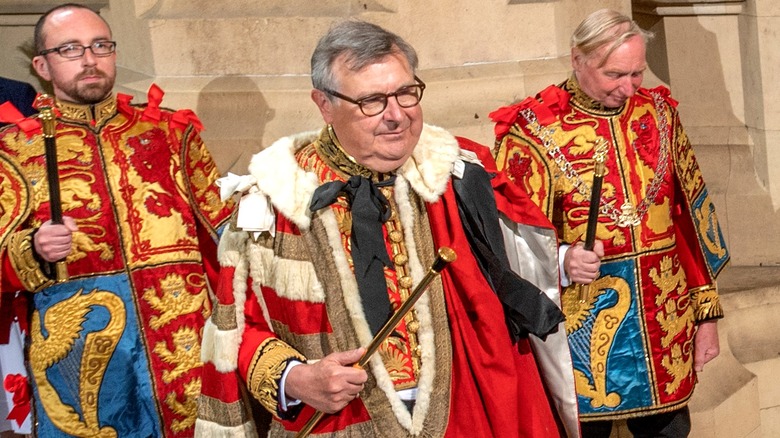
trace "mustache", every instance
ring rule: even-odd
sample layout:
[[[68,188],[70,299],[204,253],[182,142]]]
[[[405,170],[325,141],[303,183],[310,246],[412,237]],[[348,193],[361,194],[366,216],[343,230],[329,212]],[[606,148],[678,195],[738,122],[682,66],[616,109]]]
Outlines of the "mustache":
[[[100,70],[96,68],[89,68],[82,71],[82,72],[77,75],[77,79],[82,79],[89,76],[97,76],[102,78],[106,78],[107,74],[101,70]]]

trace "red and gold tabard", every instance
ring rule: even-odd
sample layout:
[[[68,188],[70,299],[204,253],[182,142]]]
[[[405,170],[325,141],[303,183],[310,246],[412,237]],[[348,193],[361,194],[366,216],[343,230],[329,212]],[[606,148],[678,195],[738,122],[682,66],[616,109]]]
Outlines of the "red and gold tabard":
[[[232,205],[221,202],[214,182],[219,174],[199,135],[197,118],[188,111],[173,112],[159,108],[160,90],[153,86],[148,106],[130,106],[130,96],[120,95],[90,106],[56,102],[56,142],[63,215],[74,218],[79,230],[73,233],[73,248],[66,260],[69,280],[54,284],[43,272],[32,250],[32,235],[41,224],[51,218],[43,139],[40,131],[23,124],[0,131],[0,150],[19,167],[25,183],[12,206],[25,204],[25,193],[30,193],[26,208],[2,226],[2,292],[23,289],[35,292],[29,355],[36,407],[38,436],[191,436],[194,432],[196,405],[201,385],[200,342],[205,321],[211,313],[207,282],[215,275],[217,231],[229,217]]]
[[[585,239],[596,155],[603,155],[606,167],[601,196],[596,237],[606,246],[599,277],[592,285],[584,303],[571,285],[563,293],[567,332],[573,359],[581,418],[587,420],[624,418],[674,410],[688,403],[696,378],[693,368],[693,339],[696,322],[722,316],[714,280],[729,258],[714,211],[692,149],[679,120],[676,105],[665,88],[641,89],[619,109],[605,108],[585,95],[573,78],[559,86],[550,86],[535,97],[491,113],[496,125],[498,167],[530,195],[554,223],[562,242],[572,244]]]

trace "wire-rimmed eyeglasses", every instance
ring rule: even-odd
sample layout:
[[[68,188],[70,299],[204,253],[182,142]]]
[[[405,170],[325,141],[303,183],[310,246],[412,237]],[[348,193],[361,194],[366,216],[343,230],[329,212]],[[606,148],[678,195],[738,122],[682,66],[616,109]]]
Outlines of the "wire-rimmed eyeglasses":
[[[402,87],[393,93],[385,94],[380,93],[374,94],[358,99],[354,99],[330,89],[324,87],[323,91],[333,96],[348,102],[358,105],[362,113],[369,117],[377,115],[383,112],[386,108],[390,97],[395,97],[398,105],[404,108],[409,108],[418,105],[423,95],[426,85],[415,75],[416,84]]]
[[[87,46],[80,44],[73,43],[65,44],[61,46],[43,50],[38,55],[44,55],[55,52],[64,58],[73,59],[82,57],[85,53],[86,49],[90,49],[93,55],[100,57],[108,56],[116,51],[116,41],[97,41]]]

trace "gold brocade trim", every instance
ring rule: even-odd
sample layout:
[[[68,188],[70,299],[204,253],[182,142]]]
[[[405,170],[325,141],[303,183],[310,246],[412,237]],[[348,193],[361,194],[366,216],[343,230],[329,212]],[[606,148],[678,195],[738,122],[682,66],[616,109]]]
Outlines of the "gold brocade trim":
[[[219,303],[216,303],[211,316],[211,319],[214,325],[220,330],[234,330],[238,327],[236,319],[236,305],[234,304],[227,305]]]
[[[207,421],[220,424],[226,427],[238,427],[249,421],[249,416],[244,407],[243,398],[230,403],[202,394],[201,393],[198,402],[198,418]]]
[[[696,322],[720,318],[725,315],[719,300],[719,296],[715,285],[706,285],[696,288],[690,290],[691,300],[694,310],[694,317]]]
[[[78,104],[58,100],[56,104],[62,119],[66,119],[71,121],[84,123],[100,127],[116,114],[117,105],[116,98],[113,94],[104,100],[98,103],[90,105]]]
[[[46,276],[41,269],[38,262],[33,255],[33,248],[32,235],[37,230],[29,229],[12,234],[9,239],[8,250],[10,261],[20,281],[28,291],[37,292],[55,283],[54,281]]]
[[[580,413],[580,422],[605,421],[616,421],[649,416],[666,413],[678,410],[689,404],[692,392],[685,397],[669,404],[657,405],[654,407],[645,407],[622,411],[618,413],[613,412],[586,414]]]
[[[595,114],[605,116],[618,115],[622,110],[625,105],[615,108],[610,108],[605,106],[588,95],[580,88],[578,81],[574,73],[573,72],[570,78],[559,86],[559,87],[572,95],[571,100],[576,106]]]
[[[292,347],[280,340],[271,338],[263,342],[254,353],[247,372],[247,385],[250,392],[261,404],[264,408],[276,416],[278,411],[278,394],[279,382],[290,358],[305,362],[306,358]]]
[[[389,178],[390,174],[385,174],[373,171],[357,163],[354,158],[347,153],[340,144],[331,125],[328,125],[324,130],[325,132],[319,137],[319,141],[315,142],[315,148],[318,154],[328,166],[333,169],[337,169],[347,175],[345,180],[354,175],[359,175],[377,182],[383,181]]]

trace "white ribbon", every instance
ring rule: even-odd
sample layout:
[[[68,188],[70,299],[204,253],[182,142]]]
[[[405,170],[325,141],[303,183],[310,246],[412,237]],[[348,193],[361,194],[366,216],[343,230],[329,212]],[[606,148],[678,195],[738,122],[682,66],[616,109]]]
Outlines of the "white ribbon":
[[[469,162],[480,166],[484,168],[484,165],[478,157],[476,153],[465,149],[460,149],[460,153],[458,159],[453,163],[453,167],[452,174],[456,177],[460,179],[462,178],[465,171],[465,162]]]
[[[242,197],[239,204],[236,225],[239,229],[253,233],[255,239],[263,232],[269,232],[273,237],[275,234],[275,215],[268,198],[255,187],[252,187],[249,192]]]
[[[245,175],[241,176],[228,172],[227,176],[220,178],[216,181],[216,185],[220,188],[220,194],[222,201],[225,201],[231,197],[235,193],[243,193],[247,191],[256,184],[256,179],[251,175]]]
[[[269,232],[272,236],[275,235],[275,214],[267,196],[260,191],[256,184],[256,179],[250,175],[239,176],[229,172],[227,176],[217,180],[216,184],[220,187],[220,196],[224,202],[236,193],[242,194],[238,207],[236,222],[237,228],[252,233],[255,239],[263,232]]]

